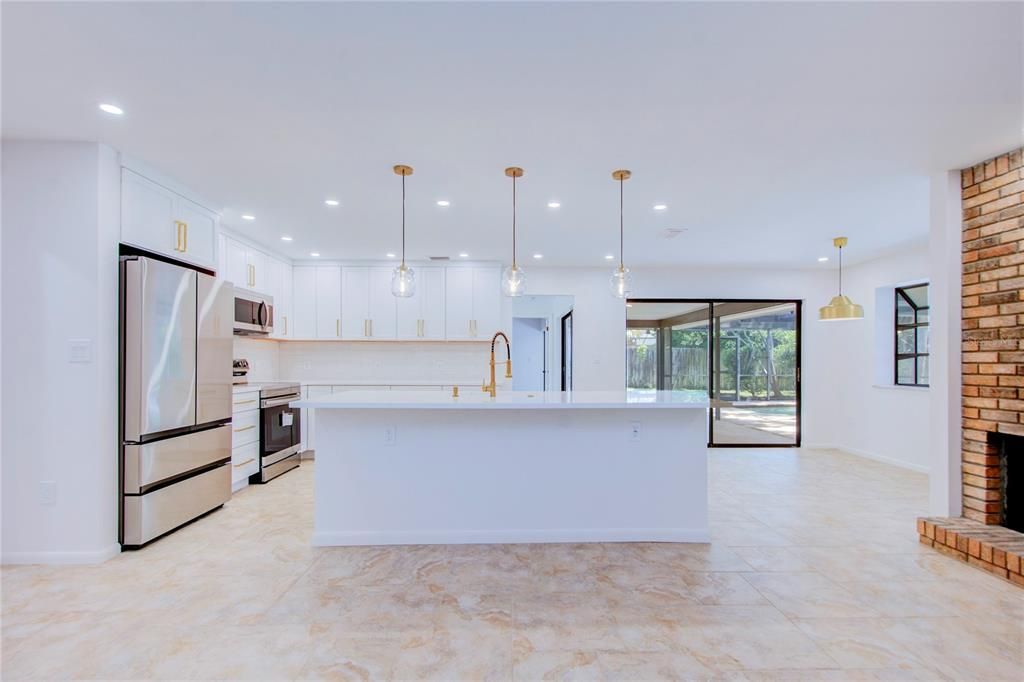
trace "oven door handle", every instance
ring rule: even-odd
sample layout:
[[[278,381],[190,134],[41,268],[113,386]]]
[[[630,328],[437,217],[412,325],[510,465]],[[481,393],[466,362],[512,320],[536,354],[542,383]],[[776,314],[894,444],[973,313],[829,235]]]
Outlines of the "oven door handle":
[[[282,398],[265,399],[261,401],[261,408],[271,408],[289,404],[300,399],[298,395]]]

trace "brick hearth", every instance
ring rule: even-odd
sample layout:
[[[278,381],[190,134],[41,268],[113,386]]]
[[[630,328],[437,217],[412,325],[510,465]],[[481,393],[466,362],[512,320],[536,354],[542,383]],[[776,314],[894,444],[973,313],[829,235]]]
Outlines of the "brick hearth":
[[[1003,520],[1003,480],[997,434],[1024,436],[1024,172],[1020,148],[961,171],[963,224],[962,291],[962,428],[962,491],[964,519],[919,519],[918,526],[921,541],[1023,585],[1019,560],[1024,551],[1024,534],[1000,527]]]

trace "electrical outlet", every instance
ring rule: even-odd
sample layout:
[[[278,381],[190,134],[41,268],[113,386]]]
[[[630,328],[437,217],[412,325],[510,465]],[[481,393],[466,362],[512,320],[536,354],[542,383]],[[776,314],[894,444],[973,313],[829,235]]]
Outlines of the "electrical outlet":
[[[395,446],[397,439],[397,430],[395,426],[386,426],[384,432],[384,445],[389,446]]]
[[[630,430],[629,441],[641,441],[641,423],[636,421],[630,423]]]
[[[56,482],[51,480],[47,481],[39,481],[39,501],[41,505],[50,506],[56,505],[57,499],[57,495]]]

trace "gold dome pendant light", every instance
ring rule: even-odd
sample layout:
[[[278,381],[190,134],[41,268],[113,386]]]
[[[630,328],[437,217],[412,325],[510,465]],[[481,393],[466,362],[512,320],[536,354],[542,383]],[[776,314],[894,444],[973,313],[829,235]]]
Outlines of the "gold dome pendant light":
[[[394,296],[405,298],[413,296],[415,292],[415,271],[405,264],[405,207],[406,201],[405,178],[413,173],[413,168],[406,165],[395,165],[393,169],[394,173],[401,176],[402,180],[402,260],[400,265],[393,270],[391,289]]]
[[[502,278],[502,289],[505,296],[515,297],[523,295],[525,291],[525,273],[517,264],[516,253],[516,180],[524,175],[523,168],[515,167],[509,167],[504,170],[505,175],[512,178],[513,199],[512,226],[513,244],[512,253],[512,264],[504,270]]]
[[[612,172],[613,179],[619,182],[620,188],[620,263],[613,273],[610,280],[611,293],[614,297],[625,299],[632,290],[632,276],[630,270],[625,268],[623,256],[624,246],[623,205],[624,181],[631,177],[631,170],[619,169]]]
[[[842,249],[846,246],[848,241],[846,237],[836,237],[833,241],[835,247],[839,249],[839,294],[832,298],[829,304],[819,309],[819,321],[837,321],[863,319],[864,314],[863,307],[852,302],[850,298],[842,294]]]

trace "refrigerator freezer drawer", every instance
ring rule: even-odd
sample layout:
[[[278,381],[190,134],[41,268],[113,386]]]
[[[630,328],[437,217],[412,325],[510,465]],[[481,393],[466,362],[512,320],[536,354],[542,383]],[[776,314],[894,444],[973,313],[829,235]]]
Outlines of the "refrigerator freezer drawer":
[[[231,457],[232,435],[231,424],[221,426],[141,445],[125,445],[124,450],[124,494],[138,494],[148,487],[165,480]]]
[[[129,546],[141,545],[225,503],[231,497],[231,464],[229,462],[216,468],[144,495],[124,497],[124,531],[123,544]]]

